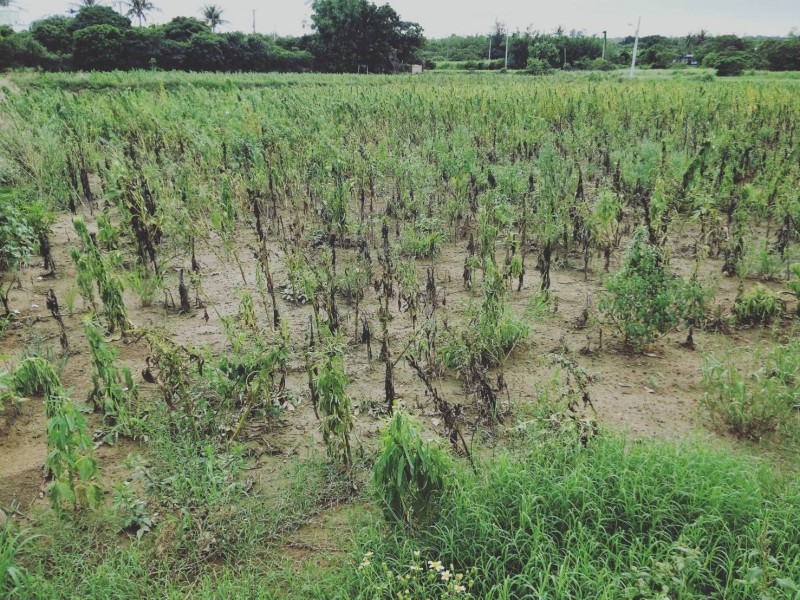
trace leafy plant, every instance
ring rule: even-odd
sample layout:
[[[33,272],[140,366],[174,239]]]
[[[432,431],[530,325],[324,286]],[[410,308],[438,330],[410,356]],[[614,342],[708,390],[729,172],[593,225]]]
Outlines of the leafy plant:
[[[401,253],[407,256],[418,258],[431,258],[437,255],[440,251],[445,238],[438,219],[432,218],[419,218],[410,226],[405,227],[401,236]]]
[[[94,508],[100,504],[103,498],[103,491],[99,478],[98,462],[93,455],[93,441],[88,432],[88,425],[83,415],[68,398],[64,397],[51,398],[51,415],[48,420],[47,427],[49,453],[45,462],[45,470],[52,475],[53,479],[48,488],[48,494],[54,510],[61,510],[64,503],[71,504],[74,508],[87,507]]]
[[[350,433],[354,426],[350,399],[346,392],[348,380],[344,370],[344,355],[340,338],[329,333],[323,339],[323,347],[317,352],[315,388],[319,398],[319,409],[321,413],[321,431],[331,459],[340,460],[347,466],[352,464],[352,454],[350,444]]]
[[[434,508],[434,500],[445,488],[445,481],[449,468],[449,459],[445,451],[438,445],[432,442],[424,442],[420,433],[413,424],[410,417],[404,411],[395,411],[391,420],[385,429],[383,437],[383,449],[374,467],[374,480],[379,498],[383,507],[387,520],[410,523],[423,521]]]
[[[93,279],[97,284],[99,295],[103,303],[104,314],[108,322],[108,328],[111,333],[118,332],[125,335],[132,327],[128,319],[122,296],[124,287],[120,278],[112,272],[109,263],[102,257],[94,237],[90,234],[84,220],[77,216],[73,221],[73,225],[83,245],[83,252],[73,248],[70,253],[78,271],[77,282],[82,295],[94,308],[94,299],[90,284]]]
[[[142,307],[151,307],[158,294],[164,286],[161,274],[156,272],[151,274],[148,270],[143,267],[135,267],[126,273],[125,278],[128,284],[129,289],[138,297]]]
[[[459,330],[451,330],[444,333],[445,339],[439,350],[443,364],[447,367],[462,371],[468,370],[477,365],[491,367],[499,365],[514,346],[527,337],[530,330],[525,318],[516,315],[509,305],[507,298],[508,293],[502,276],[497,270],[492,261],[488,258],[483,284],[483,299],[479,305],[470,305],[467,311],[465,325]]]
[[[124,366],[120,369],[116,366],[118,361],[118,354],[115,348],[106,343],[92,314],[84,320],[84,331],[89,344],[92,361],[92,382],[93,388],[89,394],[89,400],[94,404],[95,408],[101,410],[105,416],[112,424],[119,425],[129,434],[131,433],[131,403],[136,401],[138,394],[137,386],[128,367]]]
[[[681,279],[671,276],[666,267],[662,250],[647,242],[647,233],[642,227],[635,232],[624,258],[622,269],[608,278],[605,283],[607,294],[600,302],[599,307],[624,337],[625,342],[639,350],[675,328],[681,322],[684,311],[684,287]]]
[[[777,318],[781,317],[785,309],[784,303],[778,294],[758,283],[757,285],[739,295],[734,304],[734,313],[739,324],[746,325],[767,325]]]

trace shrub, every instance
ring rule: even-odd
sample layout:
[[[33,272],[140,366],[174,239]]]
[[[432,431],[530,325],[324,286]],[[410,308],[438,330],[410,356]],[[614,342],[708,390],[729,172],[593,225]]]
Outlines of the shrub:
[[[374,482],[387,520],[410,522],[423,519],[430,513],[435,497],[441,493],[445,486],[445,476],[448,470],[449,462],[446,454],[436,443],[424,441],[408,415],[401,411],[397,411],[385,430],[383,438],[383,450],[374,468]]]
[[[536,58],[529,58],[525,69],[528,74],[535,75],[543,75],[548,74],[551,70],[550,65],[546,61]]]
[[[712,355],[706,359],[703,369],[703,380],[707,390],[702,402],[715,418],[721,420],[729,431],[737,436],[758,441],[779,431],[793,439],[800,430],[800,414],[797,409],[800,404],[800,340],[795,339],[784,345],[777,345],[765,353],[758,351],[725,354],[721,356]],[[744,364],[745,355],[750,355],[750,360]]]
[[[719,58],[716,65],[716,76],[738,76],[742,74],[747,65],[747,57],[742,53],[735,53],[735,54]]]
[[[601,300],[599,307],[624,337],[626,343],[639,350],[675,328],[681,322],[684,309],[683,283],[681,279],[672,277],[668,272],[661,249],[648,243],[645,230],[641,228],[636,231],[624,257],[622,269],[607,280],[605,284],[608,295]]]
[[[742,325],[767,325],[783,314],[785,306],[783,301],[778,294],[760,284],[740,294],[735,300],[734,311],[737,322]]]

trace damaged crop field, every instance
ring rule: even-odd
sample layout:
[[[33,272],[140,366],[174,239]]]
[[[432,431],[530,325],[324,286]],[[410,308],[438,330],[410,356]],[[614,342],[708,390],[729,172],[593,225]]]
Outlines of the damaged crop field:
[[[0,84],[0,598],[800,598],[800,494],[796,466],[800,428],[800,85],[796,80],[654,79],[631,82],[592,73],[538,78],[511,75],[427,74],[421,76],[135,74],[10,75]]]

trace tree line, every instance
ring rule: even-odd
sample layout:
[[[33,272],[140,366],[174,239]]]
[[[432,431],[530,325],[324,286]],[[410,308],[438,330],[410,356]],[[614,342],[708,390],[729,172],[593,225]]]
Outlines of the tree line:
[[[68,16],[53,16],[34,22],[28,31],[16,33],[9,27],[0,25],[0,69],[19,68],[38,68],[51,71],[155,69],[201,71],[252,71],[395,72],[414,60],[424,41],[421,27],[416,23],[402,20],[390,5],[378,6],[367,0],[314,0],[312,20],[313,34],[296,37],[285,37],[237,32],[216,33],[216,29],[225,22],[223,9],[215,5],[206,5],[202,11],[204,20],[191,17],[177,17],[165,24],[145,26],[148,16],[156,7],[146,0],[130,0],[128,14],[122,14],[93,0],[85,0]],[[134,27],[131,18],[138,22]]]
[[[635,40],[633,36],[615,40],[605,40],[599,36],[588,36],[578,31],[566,32],[562,27],[551,33],[535,31],[507,33],[498,22],[490,35],[456,36],[427,41],[420,53],[422,58],[441,67],[451,66],[460,68],[495,69],[505,67],[506,45],[508,43],[508,68],[542,72],[553,69],[610,69],[630,64]],[[775,71],[800,70],[800,37],[793,33],[784,38],[742,38],[735,35],[712,36],[703,30],[682,37],[646,36],[639,39],[637,64],[654,68],[669,68],[682,64],[737,70],[750,69],[762,69]]]
[[[395,72],[405,70],[410,63],[424,62],[427,67],[481,69],[525,69],[537,75],[554,69],[607,70],[631,63],[634,37],[612,40],[560,28],[551,33],[533,31],[509,33],[498,22],[490,35],[454,36],[426,41],[419,23],[403,20],[389,4],[377,5],[367,0],[313,0],[312,34],[285,37],[235,32],[217,33],[219,26],[225,23],[223,8],[207,4],[201,11],[203,18],[177,17],[163,25],[145,25],[156,6],[148,0],[129,0],[127,14],[121,14],[95,0],[83,0],[65,16],[52,16],[33,23],[28,31],[16,33],[9,27],[0,26],[0,69],[29,67],[53,71],[155,69],[203,71],[254,71]],[[733,35],[712,36],[703,30],[683,37],[647,36],[639,39],[638,65],[664,69],[682,64],[697,64],[717,69],[720,74],[736,74],[745,69],[800,70],[800,37],[792,33],[784,38],[743,38]]]

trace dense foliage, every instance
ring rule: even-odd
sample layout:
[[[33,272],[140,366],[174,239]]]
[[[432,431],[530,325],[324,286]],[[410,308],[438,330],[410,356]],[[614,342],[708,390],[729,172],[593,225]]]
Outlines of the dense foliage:
[[[506,47],[509,68],[541,74],[553,69],[608,70],[631,63],[634,37],[612,40],[560,28],[551,33],[534,31],[508,33],[498,22],[489,35],[457,36],[425,40],[420,25],[402,19],[389,4],[378,5],[368,0],[314,0],[311,21],[313,33],[299,37],[281,37],[235,32],[217,33],[219,26],[225,23],[223,8],[212,4],[202,8],[203,21],[192,17],[176,17],[164,25],[143,27],[153,3],[137,0],[125,16],[97,2],[86,2],[71,16],[53,16],[34,22],[28,31],[16,34],[8,27],[0,27],[0,69],[34,67],[46,70],[123,70],[153,68],[198,71],[252,71],[395,72],[408,69],[409,63],[422,62],[429,68],[452,69],[502,69],[506,64]],[[719,75],[737,75],[747,68],[780,71],[800,70],[800,37],[792,33],[783,38],[741,38],[734,35],[712,36],[702,31],[681,37],[645,36],[639,40],[638,64],[660,69],[688,65],[700,65],[716,69]],[[132,27],[131,17],[140,26]]]

